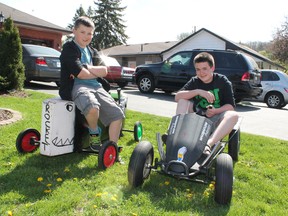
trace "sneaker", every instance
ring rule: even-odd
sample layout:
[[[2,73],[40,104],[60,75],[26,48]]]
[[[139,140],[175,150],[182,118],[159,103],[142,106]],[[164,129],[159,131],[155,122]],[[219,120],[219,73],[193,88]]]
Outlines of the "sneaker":
[[[92,134],[94,135],[90,135],[90,148],[93,150],[99,151],[101,143],[100,135],[96,134],[98,135]]]

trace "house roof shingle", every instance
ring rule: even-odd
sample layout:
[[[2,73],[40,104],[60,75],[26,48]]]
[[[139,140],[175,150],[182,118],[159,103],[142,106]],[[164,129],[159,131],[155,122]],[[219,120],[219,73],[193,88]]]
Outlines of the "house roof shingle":
[[[2,3],[0,3],[0,6],[2,14],[6,17],[5,18],[11,17],[11,18],[16,25],[22,26],[26,26],[44,29],[47,30],[55,31],[60,32],[63,34],[71,34],[72,32],[71,30],[64,28],[54,24],[38,18],[36,17],[6,5]]]

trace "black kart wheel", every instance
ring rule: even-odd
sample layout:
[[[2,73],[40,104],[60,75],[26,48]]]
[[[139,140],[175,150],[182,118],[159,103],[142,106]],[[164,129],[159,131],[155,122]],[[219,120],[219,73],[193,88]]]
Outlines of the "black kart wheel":
[[[40,141],[40,134],[38,130],[30,128],[23,131],[17,136],[16,143],[16,148],[19,153],[29,153],[33,152],[39,147]]]
[[[284,103],[283,95],[281,93],[275,92],[271,92],[270,94],[269,92],[265,98],[265,102],[269,108],[274,108],[278,109],[282,108],[282,104]]]
[[[233,163],[232,159],[230,155],[225,153],[221,153],[216,159],[216,166],[215,170],[216,174],[215,195],[215,201],[220,204],[224,205],[230,203],[232,197],[233,179]]]
[[[240,129],[238,129],[238,130],[234,132],[233,130],[229,135],[228,148],[228,154],[232,157],[233,161],[238,161],[240,149]]]
[[[115,163],[118,158],[118,148],[116,143],[112,141],[107,141],[105,142],[104,142],[99,151],[98,158],[98,166],[99,168],[104,170],[110,167]]]
[[[155,89],[154,81],[152,76],[150,75],[144,75],[142,76],[141,76],[138,82],[138,88],[141,93],[153,93],[153,92]]]
[[[143,133],[143,128],[141,122],[137,121],[134,125],[134,140],[138,142],[142,139]]]
[[[154,155],[153,148],[152,144],[148,141],[141,141],[135,148],[130,158],[129,166],[128,167],[128,179],[129,183],[132,187],[136,187],[141,186],[144,182],[144,180],[148,178],[150,174],[151,170],[149,167],[153,163]]]

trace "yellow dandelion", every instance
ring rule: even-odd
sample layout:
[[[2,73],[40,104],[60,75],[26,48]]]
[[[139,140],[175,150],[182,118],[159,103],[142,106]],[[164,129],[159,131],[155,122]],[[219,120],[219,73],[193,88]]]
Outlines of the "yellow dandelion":
[[[171,183],[169,181],[165,181],[164,183],[165,185],[169,185]]]
[[[101,197],[102,195],[102,193],[98,193],[97,192],[96,197]]]
[[[8,216],[12,216],[13,215],[12,211],[9,211],[7,212]]]
[[[191,199],[193,196],[192,192],[191,194],[190,192],[188,195],[187,193],[187,198]]]
[[[232,193],[233,195],[236,194],[236,191],[233,190]]]
[[[62,178],[60,178],[60,177],[55,180],[58,182],[62,182],[63,181]]]
[[[202,194],[206,197],[209,197],[209,192],[208,191],[204,191],[204,194]]]
[[[97,205],[93,205],[93,208],[97,208]]]
[[[70,172],[70,169],[66,167],[64,170],[64,172]]]
[[[43,181],[43,177],[38,177],[37,180],[38,182],[42,182]]]
[[[132,216],[137,216],[137,214],[136,213],[132,213]]]
[[[117,201],[117,198],[114,196],[112,196],[111,199],[113,201]]]
[[[45,186],[50,187],[53,185],[50,183],[49,183]]]
[[[215,187],[215,185],[211,183],[210,185],[209,183],[209,189],[213,190]]]
[[[45,192],[43,193],[51,193],[51,189],[47,189],[43,191]]]

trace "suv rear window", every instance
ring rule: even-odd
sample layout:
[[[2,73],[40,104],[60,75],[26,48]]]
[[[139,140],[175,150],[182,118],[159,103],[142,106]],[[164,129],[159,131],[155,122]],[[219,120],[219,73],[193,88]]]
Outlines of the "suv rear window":
[[[216,52],[211,54],[214,56],[215,64],[216,68],[225,68],[230,69],[228,68],[239,69],[243,69],[245,68],[245,64],[243,63],[243,59],[241,55],[229,53],[220,53]]]

